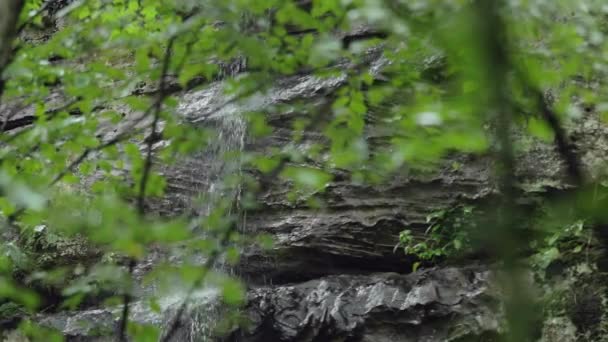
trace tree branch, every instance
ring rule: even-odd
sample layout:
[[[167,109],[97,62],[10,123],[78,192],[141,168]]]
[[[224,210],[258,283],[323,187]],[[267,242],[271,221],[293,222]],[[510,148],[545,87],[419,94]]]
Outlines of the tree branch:
[[[12,46],[18,30],[17,29],[18,20],[21,14],[24,4],[24,0],[2,0],[0,3],[0,103],[3,96],[6,85],[6,81],[3,76],[5,70],[12,60],[13,54],[13,50]]]
[[[163,61],[159,83],[159,91],[158,96],[153,106],[154,116],[151,126],[152,134],[153,137],[157,132],[163,102],[167,95],[166,90],[166,79],[169,70],[174,43],[177,38],[173,35],[169,40]],[[145,193],[152,166],[152,159],[154,139],[149,139],[147,146],[146,157],[139,189],[139,194],[137,198],[137,207],[139,215],[143,218],[145,211]],[[123,306],[118,335],[119,335],[119,341],[127,341],[127,336],[126,331],[129,315],[129,307],[131,300],[131,295],[127,290],[123,297]],[[130,278],[136,265],[136,260],[130,257],[128,271]]]
[[[499,187],[501,194],[501,201],[495,215],[495,228],[489,234],[485,241],[495,250],[495,254],[504,264],[504,277],[501,278],[505,296],[505,308],[509,334],[508,341],[525,341],[530,339],[537,323],[531,313],[534,312],[533,301],[528,292],[524,274],[519,263],[519,253],[521,246],[525,244],[518,233],[516,222],[517,210],[516,202],[517,194],[515,189],[516,179],[515,168],[516,162],[511,140],[514,103],[508,87],[508,73],[512,71],[513,65],[508,49],[509,42],[506,24],[502,12],[504,1],[492,0],[477,0],[472,4],[480,24],[478,28],[481,51],[485,58],[485,80],[489,89],[489,107],[495,113],[493,119],[497,126],[494,133],[497,141],[496,152],[496,160],[498,164]]]
[[[157,135],[158,125],[162,108],[162,104],[166,96],[166,79],[169,67],[174,43],[176,38],[174,37],[169,40],[167,49],[162,66],[158,98],[154,105],[154,118],[151,127],[151,136]],[[145,208],[144,205],[145,193],[150,172],[152,165],[152,155],[154,139],[149,139],[147,146],[146,157],[142,177],[140,184],[140,190],[137,202],[138,213],[143,216]]]
[[[53,1],[46,1],[36,12],[29,16],[27,20],[20,25],[19,26],[16,31],[16,36],[20,35],[28,26],[32,24],[34,20],[44,12],[50,5]]]
[[[122,142],[139,133],[144,130],[141,128],[136,128],[135,126],[149,115],[153,107],[152,106],[138,118],[134,121],[130,128],[126,128],[124,132],[105,142],[95,147],[85,149],[79,156],[54,177],[47,187],[52,187],[60,181],[69,173],[71,172],[92,153],[101,151],[107,148]],[[26,208],[20,208],[8,217],[9,222],[13,222],[25,212]],[[32,149],[35,149],[38,145],[37,145]],[[0,163],[3,161],[1,158]]]
[[[551,108],[544,95],[541,91],[536,90],[536,95],[541,106],[542,115],[544,119],[553,131],[555,135],[555,144],[559,153],[566,164],[568,175],[570,179],[576,186],[580,186],[584,184],[584,173],[578,156],[573,146],[570,142],[565,131],[560,123],[559,118]]]

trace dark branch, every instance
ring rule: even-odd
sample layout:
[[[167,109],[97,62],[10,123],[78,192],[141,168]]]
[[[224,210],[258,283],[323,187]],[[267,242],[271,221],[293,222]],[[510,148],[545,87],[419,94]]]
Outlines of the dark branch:
[[[544,119],[553,131],[555,135],[555,144],[559,153],[566,164],[568,175],[571,181],[577,186],[583,185],[585,181],[582,165],[573,145],[571,144],[565,131],[560,123],[559,118],[551,108],[545,97],[541,91],[536,91],[539,102],[541,106],[542,114]]]
[[[35,13],[28,17],[28,19],[19,26],[16,31],[16,36],[20,35],[27,27],[33,23],[33,21],[45,11],[46,11],[49,6],[54,2],[52,1],[46,1]]]
[[[170,65],[173,48],[176,38],[174,35],[169,40],[163,61],[159,83],[159,90],[157,99],[153,105],[154,117],[151,126],[152,131],[151,136],[157,135],[158,125],[162,109],[163,102],[167,95],[166,88],[166,80]],[[145,197],[146,189],[152,166],[152,159],[154,140],[150,139],[147,143],[146,157],[139,189],[139,194],[137,198],[137,207],[139,215],[143,218],[145,210]],[[123,299],[123,306],[119,329],[119,341],[127,341],[126,329],[129,317],[129,307],[131,300],[131,294],[126,290]],[[128,272],[130,278],[137,263],[134,258],[130,258]]]
[[[93,151],[90,149],[86,149],[80,156],[73,161],[65,168],[58,174],[55,177],[51,182],[50,185],[51,186],[55,185],[58,182],[69,173],[87,158],[87,156]]]
[[[17,22],[23,9],[24,4],[24,0],[7,0],[3,2],[3,6],[0,10],[5,11],[4,16],[0,15],[0,104],[4,93],[6,85],[6,81],[3,75],[6,68],[12,61],[14,56],[12,47],[14,39],[17,35]]]
[[[158,124],[162,108],[162,104],[166,96],[166,79],[170,63],[175,38],[171,38],[168,45],[162,67],[160,79],[159,94],[157,100],[154,104],[154,118],[151,127],[151,136],[153,137],[158,134]],[[140,190],[137,202],[138,211],[140,215],[144,215],[144,207],[145,193],[149,176],[151,171],[152,163],[152,156],[154,139],[148,139],[147,146],[146,157],[140,184]]]

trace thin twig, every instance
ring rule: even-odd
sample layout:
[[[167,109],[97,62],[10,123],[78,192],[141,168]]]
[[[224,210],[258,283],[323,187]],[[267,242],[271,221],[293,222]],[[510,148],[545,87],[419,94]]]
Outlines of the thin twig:
[[[559,153],[566,164],[568,175],[575,186],[581,186],[585,183],[582,165],[573,145],[571,144],[565,131],[560,123],[559,118],[556,113],[552,110],[543,93],[539,90],[535,90],[538,100],[540,104],[543,117],[554,133],[555,137],[555,145]]]
[[[51,187],[61,181],[65,176],[71,172],[81,163],[85,160],[87,156],[94,152],[98,152],[124,141],[141,132],[144,129],[135,129],[135,125],[148,116],[150,110],[147,110],[141,117],[137,119],[130,129],[126,129],[123,133],[118,135],[104,143],[95,147],[85,149],[79,156],[61,171],[49,182],[48,187]],[[9,222],[13,222],[25,212],[26,208],[21,207],[8,217]]]
[[[17,28],[16,32],[16,36],[20,35],[25,29],[28,26],[32,24],[35,19],[39,16],[51,5],[53,1],[46,1],[41,7]]]
[[[128,341],[126,332],[127,328],[128,319],[129,313],[129,308],[131,300],[131,295],[129,290],[125,290],[123,297],[123,304],[119,328],[119,341],[124,342]],[[136,265],[136,262],[134,258],[129,258],[128,267],[128,275],[130,280]]]
[[[171,38],[168,45],[163,64],[161,74],[158,98],[154,105],[154,118],[151,127],[151,136],[154,137],[157,133],[161,110],[162,110],[162,103],[164,100],[166,95],[165,91],[166,83],[165,79],[168,73],[169,66],[175,38]],[[144,205],[145,193],[152,164],[152,156],[154,139],[149,139],[147,146],[146,157],[144,165],[143,172],[140,184],[140,190],[137,202],[137,207],[140,215],[143,215],[145,210]]]
[[[92,152],[92,149],[86,148],[83,152],[79,157],[74,160],[66,167],[59,173],[56,175],[50,183],[49,186],[53,186],[69,173],[81,163],[85,160],[88,155]]]
[[[212,252],[206,262],[200,275],[192,284],[174,316],[170,322],[169,329],[162,338],[160,342],[169,342],[173,335],[174,335],[181,324],[181,319],[184,314],[188,304],[195,290],[201,286],[206,278],[209,270],[218,260],[221,254],[221,250],[229,241],[231,234],[237,231],[237,223],[232,223],[229,228],[225,230],[224,234],[220,242],[220,246]]]
[[[168,74],[173,48],[176,38],[174,35],[169,40],[165,54],[161,70],[159,90],[158,96],[154,104],[154,118],[151,126],[152,136],[155,136],[157,131],[163,102],[166,96],[166,78]],[[152,160],[154,139],[149,139],[147,146],[146,157],[145,161],[137,199],[137,207],[139,215],[143,218],[145,211],[145,197],[146,189],[152,166]],[[123,305],[122,314],[119,327],[119,341],[127,341],[126,331],[129,315],[129,306],[132,298],[130,292],[126,290],[123,299]],[[137,262],[134,258],[130,258],[129,263],[128,274],[130,279]]]

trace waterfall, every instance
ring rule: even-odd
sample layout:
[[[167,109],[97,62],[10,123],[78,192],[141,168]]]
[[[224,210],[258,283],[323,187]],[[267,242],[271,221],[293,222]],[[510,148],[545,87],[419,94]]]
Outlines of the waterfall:
[[[234,203],[238,203],[240,194],[240,183],[226,182],[227,177],[240,176],[241,166],[240,154],[244,148],[246,132],[246,123],[240,111],[235,110],[223,115],[210,116],[202,123],[207,128],[212,128],[215,134],[202,152],[193,156],[204,170],[192,169],[192,177],[198,177],[199,181],[195,189],[191,203],[191,211],[195,218],[207,216],[219,201],[228,200]],[[211,337],[220,314],[221,305],[217,289],[207,285],[195,291],[190,300],[183,316],[183,324],[172,338],[172,341],[207,342]],[[187,289],[173,289],[171,295],[162,298],[161,309],[161,319],[154,322],[162,327],[161,333],[166,333],[186,295]],[[197,115],[209,107],[208,101],[212,99],[209,90],[201,90],[185,94],[182,104],[177,110],[186,117],[193,115],[192,111],[198,111]],[[211,94],[224,98],[221,94],[214,93],[220,88],[212,88]],[[205,239],[205,232],[201,231],[199,237]],[[234,72],[241,71],[237,66]],[[203,264],[205,260],[201,259],[199,264]],[[224,268],[220,271],[229,271]]]
[[[198,177],[197,187],[193,196],[203,199],[201,207],[194,199],[192,210],[194,216],[204,216],[210,214],[214,204],[223,199],[236,200],[237,204],[241,193],[238,184],[229,184],[225,182],[226,177],[237,175],[241,173],[241,161],[239,155],[244,149],[246,133],[246,122],[243,114],[250,111],[258,111],[278,103],[284,103],[295,98],[311,98],[317,96],[324,89],[338,87],[345,79],[345,75],[332,78],[320,78],[313,76],[299,76],[284,80],[277,86],[264,93],[257,93],[247,97],[241,101],[234,101],[233,97],[223,95],[223,82],[217,82],[204,89],[185,94],[178,110],[183,117],[196,124],[213,128],[216,134],[215,139],[206,146],[205,151],[195,156],[199,163],[197,168],[204,168],[204,173],[189,165],[193,177]],[[172,341],[205,342],[210,341],[214,329],[220,317],[221,307],[217,288],[202,287],[188,304],[183,325],[173,337]],[[160,323],[164,328],[165,332],[184,296],[183,292],[179,291],[164,299]],[[234,70],[241,70],[238,64]],[[230,156],[235,151],[237,156]],[[221,271],[230,272],[226,268]]]
[[[198,177],[197,185],[191,191],[191,210],[194,216],[204,217],[212,211],[215,203],[228,198],[237,202],[240,195],[240,188],[238,184],[229,184],[224,181],[226,177],[240,174],[240,159],[238,155],[244,147],[246,131],[246,123],[240,114],[234,112],[233,115],[219,116],[204,122],[205,126],[212,126],[215,133],[214,140],[209,143],[203,151],[187,158],[184,162],[191,168],[194,162],[203,171],[192,168],[189,177]],[[179,342],[210,342],[217,321],[220,317],[221,303],[218,289],[204,284],[200,289],[196,289],[189,299],[179,328],[170,341]],[[175,283],[166,291],[161,291],[156,284],[144,286],[137,291],[139,300],[132,305],[131,319],[136,322],[155,326],[161,328],[161,335],[166,333],[173,321],[177,311],[187,297],[189,288],[176,278]],[[189,263],[202,265],[207,261],[203,255],[181,255],[180,248],[168,252],[169,262],[178,264],[187,260]],[[157,298],[160,312],[151,312],[147,297]],[[195,227],[194,238],[205,239],[205,231]],[[153,266],[160,260],[149,260],[147,267]],[[200,94],[194,93],[185,96],[190,100]],[[218,271],[229,271],[224,268]],[[192,105],[197,101],[187,103]]]
[[[239,201],[240,191],[238,184],[228,184],[223,181],[228,176],[238,175],[241,171],[241,161],[238,155],[245,148],[246,130],[245,112],[262,111],[277,104],[287,104],[296,99],[313,99],[324,96],[328,89],[335,89],[346,81],[345,73],[331,77],[319,77],[311,75],[294,76],[280,79],[269,89],[251,95],[239,100],[224,93],[224,81],[213,82],[203,89],[190,91],[182,96],[177,111],[182,120],[203,128],[211,128],[215,133],[214,138],[200,152],[178,161],[174,166],[160,166],[159,172],[167,174],[168,185],[167,194],[159,205],[151,203],[150,211],[171,209],[161,214],[173,215],[184,214],[183,209],[195,219],[209,214],[217,200],[226,199]],[[180,305],[184,302],[189,289],[178,277],[174,279],[164,275],[158,282],[145,283],[141,280],[150,270],[164,261],[176,265],[185,262],[195,265],[203,265],[206,261],[204,255],[190,255],[177,245],[168,250],[152,248],[144,260],[140,261],[134,272],[136,286],[130,312],[130,320],[136,323],[148,324],[161,329],[161,333],[165,332]],[[176,342],[209,342],[220,316],[222,308],[218,289],[208,285],[203,285],[192,294],[179,329],[171,340]],[[47,325],[62,331],[77,331],[79,327],[88,325],[111,331],[121,313],[121,306],[102,309],[97,308],[66,314],[65,320],[57,320],[51,316],[41,319]],[[205,230],[195,227],[194,237],[205,238]],[[150,298],[155,298],[157,311],[151,309]],[[170,288],[163,289],[162,282],[169,282]],[[289,107],[281,113],[290,113]],[[240,67],[236,66],[232,70],[239,71]],[[229,155],[236,151],[236,156]]]

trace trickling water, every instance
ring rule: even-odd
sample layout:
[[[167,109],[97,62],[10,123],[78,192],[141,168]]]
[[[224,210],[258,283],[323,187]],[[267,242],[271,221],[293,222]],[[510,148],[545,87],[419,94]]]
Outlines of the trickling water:
[[[171,340],[177,342],[206,342],[210,340],[219,317],[220,304],[218,291],[214,288],[205,288],[194,293],[191,298],[190,302],[183,315],[182,325],[176,332]],[[163,315],[161,324],[164,328],[163,334],[172,323],[177,311],[184,300],[184,293],[179,293],[165,299],[164,298]]]
[[[313,76],[299,76],[283,81],[263,94],[256,94],[240,101],[233,101],[230,97],[223,95],[222,83],[218,82],[203,90],[195,91],[185,94],[178,109],[180,114],[194,123],[213,128],[216,134],[215,139],[209,142],[204,151],[195,156],[198,167],[187,167],[190,173],[189,177],[196,180],[196,189],[192,189],[196,198],[191,202],[194,215],[205,216],[213,209],[213,204],[222,199],[238,200],[240,188],[237,186],[224,183],[226,176],[238,175],[241,170],[241,162],[238,154],[244,149],[246,132],[246,122],[243,116],[246,112],[260,110],[279,103],[285,103],[295,98],[310,98],[318,95],[321,91],[337,87],[345,81],[345,75],[332,78],[320,78]],[[173,337],[173,341],[205,342],[209,340],[218,318],[219,304],[217,290],[212,288],[203,288],[191,299],[184,317],[184,323]],[[140,306],[141,314],[149,323],[163,326],[166,331],[185,296],[185,290],[174,289],[170,296],[161,297],[161,315],[151,315],[147,310],[147,302]],[[202,201],[202,207],[196,204]]]
[[[321,90],[337,87],[344,82],[345,77],[321,78],[310,76],[302,76],[287,80],[263,94],[259,93],[239,101],[234,101],[229,97],[223,95],[222,83],[218,82],[203,90],[195,91],[185,94],[178,109],[181,114],[192,122],[213,128],[216,134],[215,139],[209,142],[204,151],[196,156],[200,166],[199,168],[189,168],[190,177],[197,178],[195,193],[203,201],[192,200],[193,214],[205,217],[213,208],[213,204],[222,199],[239,200],[240,190],[238,185],[225,183],[226,176],[238,175],[241,171],[241,162],[239,154],[244,149],[246,133],[246,122],[242,113],[263,109],[278,103],[285,103],[294,98],[311,97],[317,96]],[[217,290],[212,288],[203,288],[191,299],[186,313],[184,323],[172,340],[176,341],[204,342],[208,341],[218,318],[219,306]],[[162,324],[166,330],[183,299],[186,292],[178,291],[170,296],[163,297],[162,313],[161,317],[156,317],[153,322]],[[195,203],[202,202],[202,206]],[[199,169],[204,168],[204,173]]]
[[[164,279],[171,288],[161,290],[161,284],[153,284],[145,286],[138,291],[141,299],[133,305],[131,319],[140,323],[149,324],[161,328],[161,335],[166,333],[173,322],[176,314],[183,302],[188,299],[186,309],[180,321],[180,326],[170,340],[177,342],[209,342],[216,323],[219,318],[220,302],[217,289],[209,285],[205,285],[196,291],[188,298],[187,294],[190,288],[182,285],[179,279]],[[228,198],[238,201],[240,190],[238,186],[231,185],[224,182],[226,176],[238,174],[240,170],[240,161],[238,154],[244,147],[246,126],[244,120],[239,116],[235,115],[221,118],[208,123],[213,125],[217,134],[216,139],[206,148],[204,152],[194,156],[203,166],[205,170],[191,170],[192,176],[200,178],[196,189],[192,189],[194,193],[203,197],[204,201],[200,205],[200,199],[192,198],[192,209],[197,215],[204,216],[210,213],[217,201]],[[186,261],[190,264],[204,265],[207,259],[203,256],[193,256],[183,253],[177,248],[169,253],[168,261],[173,264],[179,264]],[[151,311],[149,303],[146,297],[156,297],[161,311],[157,313]],[[205,232],[201,231],[198,238],[205,239]],[[151,260],[149,264],[154,265],[159,260]],[[237,157],[229,157],[233,152],[237,153]]]
[[[244,148],[246,133],[246,121],[243,114],[252,111],[262,111],[276,104],[287,104],[296,99],[310,99],[321,96],[343,84],[346,80],[346,73],[341,73],[328,78],[322,78],[311,75],[295,76],[276,81],[273,87],[255,94],[239,101],[223,93],[223,82],[219,81],[212,83],[204,89],[190,92],[183,95],[178,111],[185,120],[197,125],[213,128],[217,135],[201,153],[183,161],[178,175],[172,174],[169,181],[174,181],[173,187],[168,192],[169,206],[166,202],[162,209],[179,207],[175,213],[182,213],[182,203],[172,206],[170,201],[186,199],[194,216],[205,216],[213,209],[213,205],[218,199],[227,198],[238,202],[240,191],[238,185],[223,183],[225,176],[238,175],[241,171],[241,161],[238,155]],[[137,299],[131,306],[131,319],[135,322],[154,325],[166,330],[176,311],[185,299],[188,289],[180,286],[180,282],[176,281],[169,293],[160,291],[158,284],[142,285],[141,278],[154,266],[167,257],[165,251],[158,251],[158,257],[154,255],[157,251],[152,251],[150,258],[139,264],[135,271],[135,277],[140,287],[134,292]],[[210,335],[217,321],[220,304],[218,290],[211,287],[202,287],[189,300],[183,323],[173,341],[205,342],[211,340]],[[80,320],[87,321],[93,326],[111,327],[115,322],[112,317],[120,316],[120,307],[107,310],[87,310],[68,316],[69,320],[77,321],[80,327]],[[245,59],[222,67],[228,77],[241,71],[245,66]],[[169,255],[169,263],[178,264],[187,259],[176,250]],[[371,64],[371,73],[377,75],[386,61],[378,60]],[[148,297],[158,298],[160,312],[155,312],[150,309]],[[187,262],[203,265],[206,260],[200,256]],[[201,197],[206,200],[200,205],[197,197]],[[110,316],[109,320],[98,319]]]
[[[215,204],[221,199],[238,200],[240,187],[233,182],[227,182],[226,178],[240,175],[241,164],[239,155],[244,147],[246,128],[246,124],[241,115],[235,114],[223,117],[219,117],[208,123],[213,126],[216,135],[206,148],[205,153],[198,158],[204,159],[205,172],[201,175],[200,170],[192,170],[193,174],[198,172],[202,186],[196,189],[197,197],[193,202],[193,209],[198,216],[205,216],[209,214]],[[198,202],[202,202],[202,207]]]
[[[246,122],[238,111],[229,114],[210,118],[204,122],[205,126],[213,128],[215,135],[205,148],[204,152],[195,156],[205,170],[195,169],[190,170],[192,177],[200,177],[191,206],[192,211],[196,216],[203,217],[209,214],[220,200],[228,200],[238,203],[240,192],[240,184],[226,182],[227,177],[240,175],[241,169],[240,154],[244,148],[246,131]],[[217,289],[207,287],[197,291],[189,300],[188,306],[183,318],[183,324],[173,337],[171,341],[205,342],[209,340],[218,318],[219,306],[219,297]],[[169,296],[162,298],[162,318],[163,334],[171,325],[176,313],[186,296],[186,291],[176,291]],[[205,103],[200,101],[200,92],[193,92],[185,95],[182,104],[177,110],[186,115],[196,107],[201,108]],[[234,72],[241,71],[237,67]],[[202,232],[201,238],[206,238]],[[201,260],[201,266],[205,261]]]
[[[170,174],[168,196],[161,210],[176,209],[168,214],[182,213],[186,202],[194,216],[206,216],[218,199],[238,200],[240,195],[238,184],[227,184],[223,181],[226,176],[237,175],[241,172],[241,161],[238,155],[244,148],[246,133],[245,113],[252,111],[262,111],[277,104],[287,104],[296,99],[310,99],[321,96],[345,83],[346,75],[340,74],[333,77],[323,78],[312,76],[295,76],[279,80],[269,89],[238,101],[223,93],[223,82],[214,82],[204,89],[184,94],[178,109],[183,118],[193,124],[215,129],[216,136],[201,153],[179,162],[176,170],[166,169]],[[196,265],[203,265],[206,261],[203,256],[192,256],[177,247],[170,251],[153,250],[136,268],[134,274],[138,288],[133,293],[137,299],[132,303],[130,319],[135,322],[161,327],[161,333],[165,333],[176,312],[186,297],[189,289],[178,279],[159,279],[170,284],[168,291],[162,289],[161,282],[146,285],[140,280],[149,270],[164,260],[175,265],[185,262]],[[217,288],[202,286],[190,299],[180,327],[171,340],[177,342],[208,342],[218,320],[221,307]],[[47,324],[63,331],[77,330],[82,324],[110,329],[117,324],[113,317],[119,317],[122,309],[118,306],[113,308],[88,310],[68,314],[65,321],[48,316]],[[150,306],[149,297],[157,299],[161,312],[154,312]],[[205,197],[202,206],[197,197]],[[203,231],[199,238],[204,239]],[[241,67],[235,66],[236,71]]]

